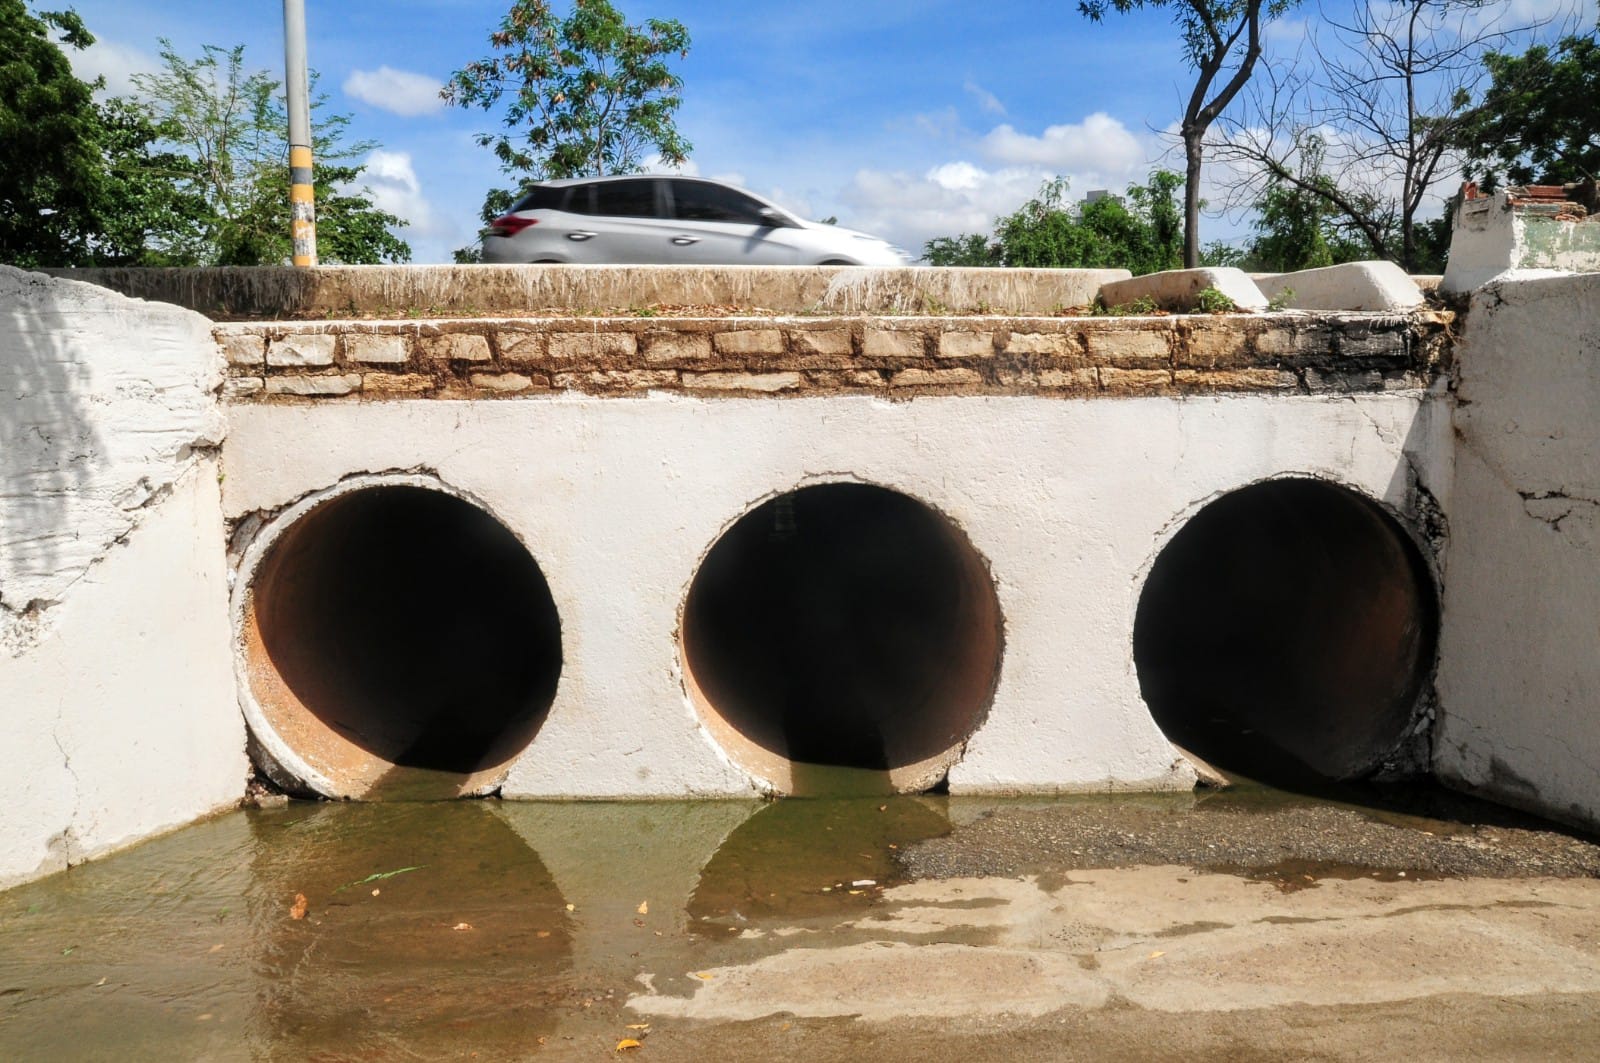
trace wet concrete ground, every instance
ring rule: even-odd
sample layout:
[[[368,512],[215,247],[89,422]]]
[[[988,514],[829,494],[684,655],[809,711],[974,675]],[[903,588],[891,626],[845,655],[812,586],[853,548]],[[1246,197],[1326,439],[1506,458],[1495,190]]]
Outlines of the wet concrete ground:
[[[231,814],[0,896],[0,1060],[165,1060],[612,1059],[621,1055],[661,1059],[942,1059],[1571,1058],[1586,1055],[1600,1036],[1600,845],[1511,813],[1430,791],[1342,794],[1340,802],[1248,789],[1200,795],[1002,801],[930,797],[776,803],[311,805]]]

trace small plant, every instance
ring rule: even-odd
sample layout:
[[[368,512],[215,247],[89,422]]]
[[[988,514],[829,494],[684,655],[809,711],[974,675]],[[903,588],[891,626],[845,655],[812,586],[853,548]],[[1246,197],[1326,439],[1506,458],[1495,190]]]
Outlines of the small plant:
[[[1295,289],[1284,287],[1267,303],[1267,310],[1273,312],[1284,311],[1295,296]]]
[[[1196,293],[1196,309],[1202,313],[1213,314],[1232,312],[1238,309],[1237,305],[1232,298],[1213,286],[1209,286]]]
[[[1094,316],[1111,316],[1115,317],[1152,315],[1160,312],[1160,307],[1154,298],[1150,296],[1143,296],[1135,300],[1125,303],[1112,306],[1097,302],[1092,312]]]
[[[634,309],[634,316],[642,318],[649,318],[659,316],[659,309],[654,306],[645,306]]]

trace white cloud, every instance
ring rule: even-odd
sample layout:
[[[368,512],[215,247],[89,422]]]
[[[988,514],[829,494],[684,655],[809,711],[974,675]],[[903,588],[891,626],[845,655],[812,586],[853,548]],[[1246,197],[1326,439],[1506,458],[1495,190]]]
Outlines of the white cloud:
[[[1119,121],[1101,111],[1088,116],[1080,123],[1048,126],[1039,137],[1021,133],[1008,124],[999,125],[980,140],[980,147],[988,158],[1007,164],[1042,166],[1058,172],[1087,171],[1109,174],[1122,174],[1141,166],[1147,157],[1146,147]]]
[[[82,80],[91,81],[98,77],[105,78],[105,92],[110,95],[130,95],[134,90],[132,75],[156,72],[161,67],[157,57],[136,48],[101,38],[87,49],[80,50],[69,47],[63,48],[68,57],[74,74]]]
[[[1003,115],[1007,113],[1005,106],[996,96],[969,78],[964,84],[965,91],[974,97],[983,111],[994,114]]]
[[[371,152],[365,161],[366,168],[361,178],[375,206],[408,221],[409,227],[402,235],[418,234],[433,235],[438,227],[432,206],[424,194],[414,169],[410,153],[378,149]]]
[[[422,74],[394,69],[384,64],[374,71],[354,70],[345,80],[342,87],[345,94],[378,108],[406,118],[434,113],[443,110],[444,102],[439,95],[441,82]]]

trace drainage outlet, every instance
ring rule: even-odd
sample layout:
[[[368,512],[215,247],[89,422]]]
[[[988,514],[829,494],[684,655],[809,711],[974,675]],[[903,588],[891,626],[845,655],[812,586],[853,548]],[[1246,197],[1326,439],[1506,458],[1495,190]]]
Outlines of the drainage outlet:
[[[1160,553],[1144,586],[1135,619],[1134,652],[1141,692],[1168,739],[1220,767],[1279,784],[1354,778],[1369,773],[1397,747],[1411,725],[1434,664],[1438,623],[1436,589],[1423,555],[1404,529],[1371,500],[1337,485],[1305,478],[1262,482],[1224,496],[1198,512]]]
[[[237,610],[248,690],[245,706],[262,766],[280,783],[328,796],[370,799],[436,798],[483,792],[500,784],[510,763],[533,739],[553,700],[562,660],[558,614],[544,576],[530,554],[508,530],[479,507],[452,494],[410,482],[346,489],[295,507],[275,524],[246,556],[247,592]]]
[[[986,564],[961,531],[946,517],[906,495],[868,484],[836,483],[801,488],[762,504],[734,524],[710,550],[691,584],[682,617],[682,649],[686,681],[695,706],[712,735],[739,766],[781,794],[914,792],[940,782],[986,714],[997,683],[1002,653],[1001,611]]]

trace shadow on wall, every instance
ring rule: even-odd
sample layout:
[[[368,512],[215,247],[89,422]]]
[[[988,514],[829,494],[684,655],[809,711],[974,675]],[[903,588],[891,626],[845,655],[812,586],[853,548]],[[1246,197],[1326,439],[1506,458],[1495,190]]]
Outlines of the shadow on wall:
[[[55,602],[55,595],[71,581],[62,574],[72,567],[72,555],[95,546],[81,542],[85,533],[74,518],[73,496],[89,485],[103,443],[89,412],[92,368],[75,358],[68,339],[80,331],[83,306],[62,307],[58,281],[0,265],[0,646],[6,643],[7,630],[18,618],[28,619]]]

